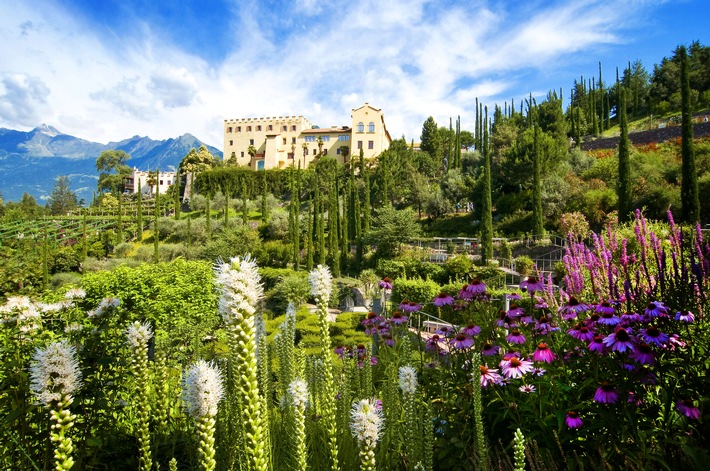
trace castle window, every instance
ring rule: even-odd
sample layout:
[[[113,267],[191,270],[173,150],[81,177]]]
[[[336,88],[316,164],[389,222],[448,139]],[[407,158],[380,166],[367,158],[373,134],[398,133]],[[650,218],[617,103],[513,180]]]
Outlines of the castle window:
[[[287,141],[288,140],[284,137],[282,140],[282,144],[285,145],[286,145]]]
[[[237,126],[237,132],[241,132],[242,128],[241,130],[241,126]]]
[[[339,135],[338,138],[339,141],[349,141],[350,137],[349,135]]]
[[[304,137],[305,142],[316,142],[316,137],[312,135],[308,135]]]
[[[370,122],[368,126],[368,132],[373,133],[375,132],[375,127],[374,122]]]
[[[336,154],[339,155],[341,154],[341,148],[337,148],[336,150]]]
[[[251,126],[247,126],[246,130],[247,132],[251,132],[252,131],[252,127]]]
[[[227,128],[227,132],[232,133],[232,129],[233,129],[231,126]]]
[[[287,131],[287,126],[285,125],[282,126],[282,131]]]
[[[369,142],[368,140],[368,149],[374,149],[374,141],[370,140]]]
[[[328,152],[327,149],[324,149],[323,151],[323,155],[327,155]]]
[[[363,122],[359,122],[357,126],[357,132],[361,133],[364,132],[364,126]]]
[[[317,154],[317,150],[315,149],[313,149],[313,155],[316,155]]]
[[[241,157],[244,157],[245,155],[244,151],[241,151]]]
[[[268,125],[268,130],[271,131],[273,130],[273,125]]]
[[[292,137],[292,144],[296,144],[296,137]]]
[[[257,131],[262,131],[262,126],[260,125],[257,126]]]
[[[254,139],[250,139],[250,141],[249,141],[251,146],[255,145],[254,144]]]
[[[324,142],[328,142],[330,141],[330,137],[329,135],[326,135],[322,136],[322,141]]]
[[[292,125],[291,128],[292,131],[296,131],[296,125]]]
[[[230,146],[233,146],[233,140],[230,140],[229,143]]]
[[[359,140],[361,141],[358,141],[357,145],[357,149],[359,150],[363,148],[363,141]]]

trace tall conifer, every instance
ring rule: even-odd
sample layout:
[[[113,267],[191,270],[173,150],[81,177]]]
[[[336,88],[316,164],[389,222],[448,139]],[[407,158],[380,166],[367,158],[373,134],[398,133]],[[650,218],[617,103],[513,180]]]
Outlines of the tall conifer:
[[[491,159],[489,154],[488,137],[488,110],[486,106],[482,126],[483,130],[482,147],[482,151],[484,163],[483,188],[481,211],[481,255],[483,264],[487,264],[493,258],[493,246],[492,209],[491,166]]]
[[[698,186],[693,139],[693,128],[690,99],[690,90],[687,52],[685,46],[680,46],[677,52],[680,57],[680,65],[682,128],[681,133],[682,139],[681,146],[682,168],[681,197],[681,218],[684,223],[697,223],[700,218],[700,210]]]
[[[632,206],[631,200],[632,198],[630,156],[630,148],[628,134],[628,128],[626,108],[626,87],[617,84],[619,100],[618,115],[619,113],[620,139],[618,153],[619,154],[618,161],[618,186],[617,190],[618,208],[618,219],[620,223],[628,222],[631,218]]]
[[[540,128],[537,122],[535,122],[534,127],[533,156],[533,228],[534,234],[539,235],[544,234],[543,209],[542,202],[541,164],[541,155],[539,143],[539,134]]]

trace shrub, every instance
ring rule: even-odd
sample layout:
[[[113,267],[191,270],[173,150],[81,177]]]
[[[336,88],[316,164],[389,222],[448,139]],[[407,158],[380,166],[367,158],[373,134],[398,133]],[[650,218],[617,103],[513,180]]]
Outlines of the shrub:
[[[269,308],[278,313],[285,312],[289,302],[293,302],[297,307],[305,303],[310,295],[311,291],[306,272],[293,272],[293,273],[282,277],[276,284],[274,288],[269,292],[268,299],[268,304]]]
[[[404,299],[422,304],[428,303],[436,296],[440,293],[441,289],[439,284],[431,280],[411,279],[402,278],[396,280],[393,287],[391,299],[393,303],[398,304]]]
[[[114,255],[119,258],[127,258],[132,251],[134,247],[133,243],[125,242],[118,245],[114,250]]]
[[[514,259],[516,270],[522,275],[526,275],[531,273],[534,266],[534,262],[528,255],[522,255],[517,257]]]
[[[80,264],[80,258],[75,247],[60,247],[54,254],[50,263],[50,273],[61,273],[74,271],[78,271]]]
[[[466,280],[470,275],[474,267],[473,261],[466,255],[456,255],[448,258],[444,264],[444,269],[448,279],[457,281]]]
[[[271,240],[263,243],[263,259],[259,260],[260,264],[282,268],[287,266],[290,261],[291,262],[293,249],[291,244],[284,243],[282,240]]]
[[[76,286],[81,283],[81,275],[77,273],[58,273],[52,276],[50,280],[50,285],[51,289],[56,290],[62,286],[71,285]]]

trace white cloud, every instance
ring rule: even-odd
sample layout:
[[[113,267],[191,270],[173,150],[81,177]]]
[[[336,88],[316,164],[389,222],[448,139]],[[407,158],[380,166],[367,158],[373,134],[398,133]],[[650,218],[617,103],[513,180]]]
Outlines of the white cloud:
[[[461,115],[464,128],[472,129],[475,98],[507,100],[520,89],[517,99],[541,85],[522,82],[521,73],[536,69],[550,71],[571,55],[621,41],[625,20],[636,11],[653,7],[641,2],[624,3],[589,0],[546,6],[539,2],[530,11],[508,10],[507,1],[494,7],[482,0],[455,5],[423,0],[366,0],[344,4],[329,1],[299,0],[282,12],[262,11],[264,2],[240,2],[232,5],[232,50],[221,63],[208,63],[179,49],[145,21],[120,36],[78,21],[74,15],[49,3],[41,9],[17,1],[12,7],[0,3],[0,59],[2,79],[0,118],[6,127],[33,127],[40,122],[55,124],[61,131],[98,142],[116,141],[137,134],[163,139],[189,132],[212,145],[221,147],[223,119],[253,116],[304,115],[316,125],[349,125],[350,110],[366,102],[383,109],[391,135],[418,139],[423,121],[431,114],[442,124],[448,124],[448,117]]]
[[[46,84],[39,78],[20,73],[12,73],[10,74],[1,74],[0,85],[0,120],[7,123],[18,123],[23,126],[34,126],[40,120],[50,91]]]

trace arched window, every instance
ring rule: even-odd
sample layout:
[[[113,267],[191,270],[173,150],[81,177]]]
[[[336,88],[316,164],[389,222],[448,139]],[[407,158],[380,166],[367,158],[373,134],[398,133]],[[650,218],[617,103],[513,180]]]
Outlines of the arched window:
[[[374,122],[370,122],[368,126],[368,132],[374,133],[375,131],[375,127]]]
[[[364,132],[364,126],[363,122],[359,122],[357,126],[357,132],[361,132],[360,133]]]

